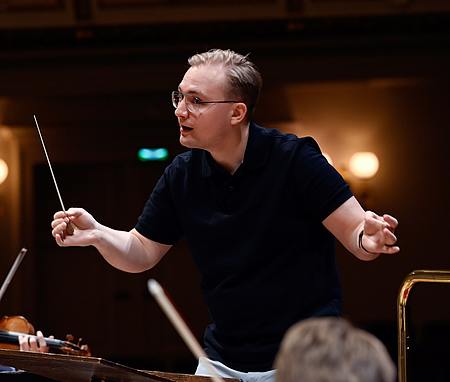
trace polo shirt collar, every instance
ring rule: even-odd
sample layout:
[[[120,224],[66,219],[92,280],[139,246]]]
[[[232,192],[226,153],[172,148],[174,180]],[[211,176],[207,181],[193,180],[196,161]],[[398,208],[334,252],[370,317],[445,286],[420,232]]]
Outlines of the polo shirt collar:
[[[268,159],[270,148],[270,139],[264,131],[265,129],[259,126],[255,123],[251,121],[249,128],[249,136],[244,156],[244,160],[238,171],[245,170],[255,170],[263,166]],[[210,154],[210,153],[205,150],[201,150],[201,173],[203,177],[207,177],[218,171],[219,167]]]

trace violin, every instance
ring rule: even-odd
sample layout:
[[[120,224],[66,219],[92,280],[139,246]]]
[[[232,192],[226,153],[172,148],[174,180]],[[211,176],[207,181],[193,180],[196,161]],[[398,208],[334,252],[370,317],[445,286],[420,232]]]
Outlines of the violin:
[[[26,320],[23,316],[3,316],[0,320],[0,348],[14,350],[20,350],[19,341],[19,336],[24,335],[32,336],[36,338],[33,325]],[[88,345],[81,345],[81,338],[77,344],[73,343],[74,339],[72,335],[66,335],[66,341],[52,338],[45,338],[50,353],[84,356],[90,356],[91,354]]]

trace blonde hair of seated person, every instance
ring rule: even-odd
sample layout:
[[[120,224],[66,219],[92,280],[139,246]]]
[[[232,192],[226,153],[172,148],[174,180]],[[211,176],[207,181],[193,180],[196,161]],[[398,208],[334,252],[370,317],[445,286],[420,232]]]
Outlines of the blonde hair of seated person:
[[[275,368],[277,369],[276,382],[394,382],[396,378],[396,369],[384,345],[375,337],[371,334],[355,327],[345,319],[332,317],[313,318],[302,321],[291,327],[285,335],[275,361]]]

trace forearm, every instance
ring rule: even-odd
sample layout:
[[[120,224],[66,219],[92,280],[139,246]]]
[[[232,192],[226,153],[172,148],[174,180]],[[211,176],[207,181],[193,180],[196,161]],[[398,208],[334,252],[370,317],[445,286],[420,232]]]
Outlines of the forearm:
[[[367,251],[366,242],[367,238],[365,234],[362,238],[362,242],[360,244],[359,237],[360,233],[363,231],[365,222],[365,212],[353,196],[344,203],[323,221],[324,226],[337,238],[348,251],[358,258],[365,261],[370,261],[375,259],[380,255],[375,251]]]
[[[131,232],[115,230],[100,224],[98,224],[93,234],[93,245],[100,253],[107,262],[116,268],[128,272],[136,273],[144,271],[151,268],[158,263],[164,253],[158,250],[157,246],[145,245],[136,235]]]

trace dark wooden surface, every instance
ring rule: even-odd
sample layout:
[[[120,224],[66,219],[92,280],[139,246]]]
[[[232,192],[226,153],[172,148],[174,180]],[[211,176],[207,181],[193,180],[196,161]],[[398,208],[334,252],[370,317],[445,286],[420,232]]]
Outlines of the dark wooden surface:
[[[202,382],[210,379],[206,377],[201,377],[185,374],[168,373],[138,370],[100,358],[65,355],[42,353],[24,352],[13,350],[4,350],[0,349],[0,364],[7,366],[11,366],[24,371],[4,373],[0,374],[1,380],[22,381],[64,381],[71,382],[110,381],[133,382]]]
[[[13,350],[0,350],[0,364],[14,367],[38,375],[59,381],[78,382],[97,380],[133,382],[166,382],[171,381],[161,377],[153,375],[99,358],[65,355],[42,353],[24,352]]]

